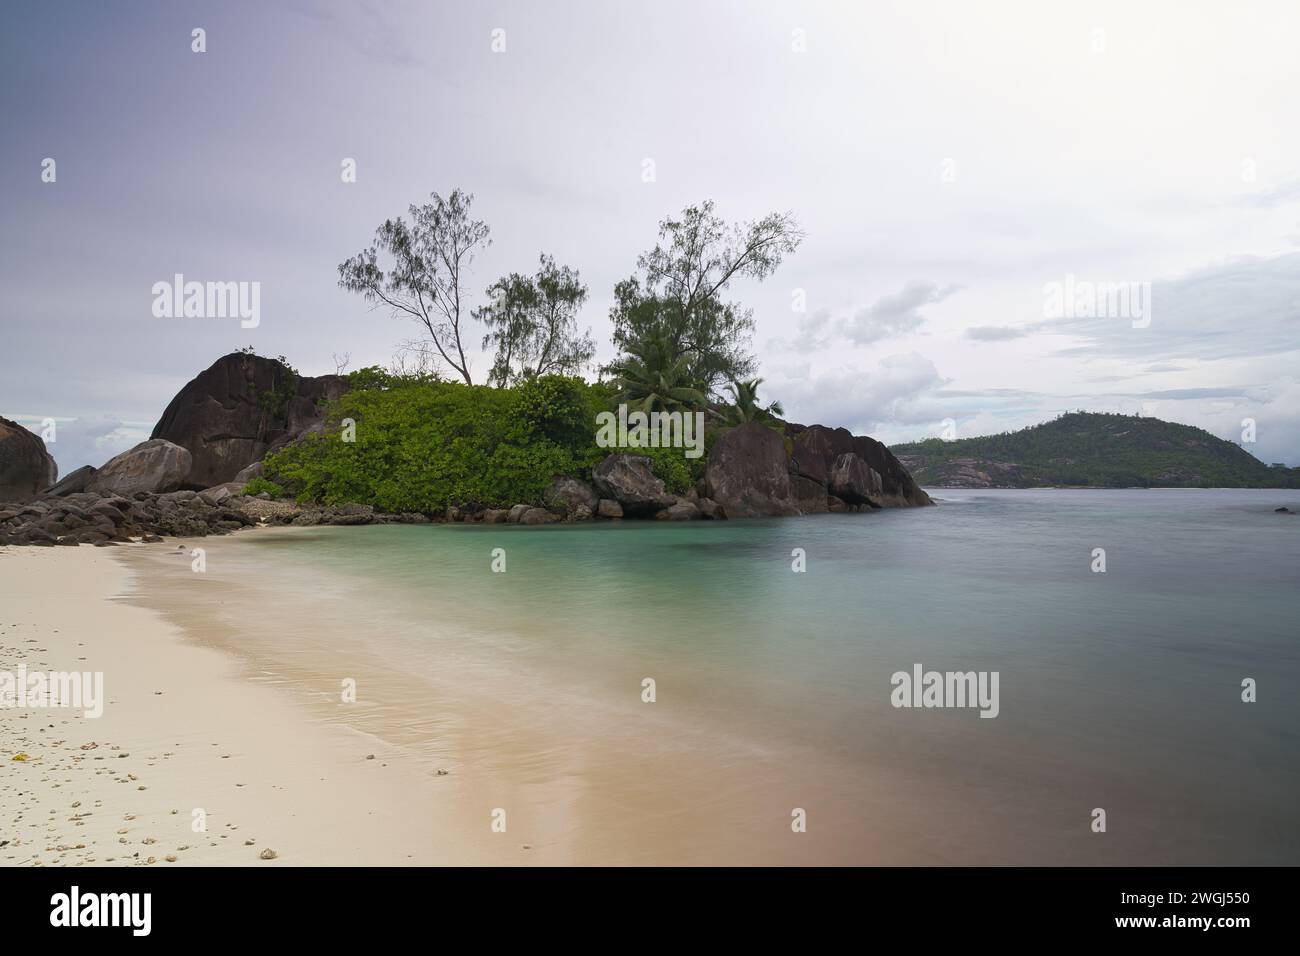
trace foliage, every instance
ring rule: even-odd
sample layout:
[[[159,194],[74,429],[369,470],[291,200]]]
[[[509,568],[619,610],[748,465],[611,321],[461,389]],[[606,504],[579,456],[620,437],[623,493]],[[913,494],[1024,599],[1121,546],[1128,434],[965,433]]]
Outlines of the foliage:
[[[477,252],[490,244],[488,225],[469,216],[474,196],[456,189],[446,199],[433,192],[429,204],[409,206],[410,223],[401,218],[387,220],[379,226],[372,244],[338,266],[340,287],[360,293],[367,302],[387,307],[393,315],[413,319],[427,337],[408,343],[407,347],[433,357],[455,370],[467,385],[472,383],[465,350],[469,335],[463,324],[464,280]]]
[[[524,379],[550,374],[575,375],[590,362],[595,352],[595,344],[589,332],[578,333],[576,314],[588,295],[576,270],[557,266],[552,257],[542,254],[538,273],[531,277],[513,273],[500,279],[486,290],[492,301],[474,314],[490,330],[483,338],[483,348],[495,347],[495,357],[488,381],[499,386],[515,384]]]
[[[1052,421],[1009,433],[950,441],[936,439],[893,446],[892,450],[906,461],[918,483],[942,484],[961,458],[1017,465],[1015,485],[1023,488],[1050,485],[1105,487],[1300,487],[1300,469],[1270,468],[1241,447],[1198,428],[1147,417],[1078,412],[1063,415]]]
[[[696,409],[706,405],[705,383],[693,374],[693,354],[677,352],[674,345],[661,333],[652,333],[643,340],[627,345],[624,356],[610,366],[617,400],[626,403],[635,410],[648,412]]]
[[[735,380],[729,383],[727,389],[733,402],[712,413],[723,428],[734,427],[749,422],[758,422],[776,430],[784,436],[784,428],[779,416],[784,416],[784,410],[779,402],[773,402],[765,407],[760,406],[757,396],[758,387],[764,379],[758,378],[748,381]]]
[[[688,491],[699,478],[703,477],[706,465],[706,457],[691,459],[685,457],[681,448],[669,447],[644,447],[620,449],[630,454],[651,458],[651,468],[655,475],[663,481],[668,492],[680,495]]]
[[[268,456],[263,464],[267,479],[283,484],[301,499],[334,503],[362,501],[389,511],[437,512],[451,504],[477,504],[494,507],[537,501],[554,476],[567,475],[586,479],[607,452],[595,445],[595,412],[607,404],[607,391],[574,378],[544,376],[511,390],[447,382],[406,380],[367,369],[353,375],[370,386],[351,389],[329,408],[326,428]],[[356,420],[355,441],[344,441],[338,424],[344,417]]]
[[[639,277],[632,277],[616,285],[611,320],[614,326],[614,345],[628,353],[654,337],[668,341],[673,356],[689,356],[689,378],[702,382],[707,394],[726,378],[737,378],[752,372],[755,364],[747,349],[754,326],[752,311],[721,297],[734,278],[762,279],[772,274],[786,255],[796,250],[804,235],[791,213],[772,213],[754,222],[728,226],[713,210],[712,201],[685,208],[678,219],[664,219],[660,224],[658,245],[638,258]]]
[[[273,498],[282,498],[286,496],[285,489],[280,485],[261,476],[257,476],[247,482],[242,491],[243,495],[252,496],[265,492]]]

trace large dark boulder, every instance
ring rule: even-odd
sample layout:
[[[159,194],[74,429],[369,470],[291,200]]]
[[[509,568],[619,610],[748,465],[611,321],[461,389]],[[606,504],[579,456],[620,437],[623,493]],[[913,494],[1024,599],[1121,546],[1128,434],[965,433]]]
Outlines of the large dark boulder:
[[[58,496],[62,496],[84,492],[98,470],[92,466],[86,465],[74,470],[48,489],[47,494]]]
[[[630,516],[643,516],[652,515],[676,502],[676,497],[666,492],[663,481],[654,475],[649,457],[623,453],[614,453],[606,457],[593,471],[593,482],[601,497],[617,501],[622,507],[624,514]]]
[[[883,443],[866,436],[854,436],[845,428],[832,429],[821,425],[806,426],[790,423],[785,426],[786,436],[793,442],[789,471],[830,487],[832,470],[839,459],[846,454],[856,455],[880,479],[880,490],[873,497],[873,507],[898,507],[931,505],[933,501],[916,483],[906,468]]]
[[[14,421],[0,418],[0,502],[27,502],[55,483],[57,476],[57,465],[46,449],[43,440]]]
[[[881,476],[877,473],[856,453],[850,452],[837,457],[830,470],[829,490],[834,495],[849,504],[866,504],[876,508],[881,507],[882,485]]]
[[[551,484],[542,494],[543,503],[552,509],[564,514],[577,513],[580,508],[585,508],[589,517],[598,507],[599,497],[589,484],[574,478],[561,476],[554,478]]]
[[[729,518],[787,515],[798,515],[798,509],[790,500],[790,481],[785,444],[780,434],[756,422],[750,422],[730,429],[718,437],[710,452],[706,472],[707,497],[721,505]]]
[[[338,398],[347,386],[341,376],[299,377],[278,361],[239,352],[225,355],[183,387],[167,407],[150,437],[165,439],[188,450],[194,460],[187,484],[198,489],[233,481],[242,470],[284,444],[322,426],[325,402]]]
[[[96,493],[130,496],[140,492],[151,493],[169,492],[180,487],[191,475],[192,457],[189,451],[179,445],[160,439],[150,439],[112,458],[96,472],[87,485],[87,490]]]
[[[802,514],[822,514],[828,512],[828,490],[826,486],[802,475],[792,474],[790,478],[791,500]]]

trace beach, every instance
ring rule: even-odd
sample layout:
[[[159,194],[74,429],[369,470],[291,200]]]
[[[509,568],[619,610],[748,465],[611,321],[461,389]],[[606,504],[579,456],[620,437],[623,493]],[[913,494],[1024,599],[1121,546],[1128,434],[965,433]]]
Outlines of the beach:
[[[1293,701],[1276,693],[1300,668],[1293,646],[1294,516],[1274,514],[1279,495],[1252,491],[1090,492],[942,492],[940,508],[752,522],[258,528],[222,536],[113,547],[8,548],[0,552],[0,670],[103,672],[106,701],[99,719],[66,709],[1,711],[0,865],[241,865],[1164,864],[1295,863]],[[898,706],[891,677],[932,671],[998,675],[991,706]],[[1094,543],[1107,544],[1109,572],[1090,570]],[[1242,677],[1259,680],[1259,703],[1241,702]],[[1096,807],[1108,813],[1108,833],[1090,828]],[[206,833],[192,830],[196,809],[206,814]]]
[[[81,711],[60,709],[0,711],[5,739],[0,787],[0,865],[378,865],[528,861],[519,839],[509,845],[469,840],[456,828],[457,808],[464,808],[465,795],[455,778],[413,765],[390,747],[344,723],[321,720],[274,687],[250,678],[229,655],[190,642],[160,614],[122,600],[134,572],[120,549],[84,548],[8,549],[0,555],[0,668],[103,672],[107,700],[100,718],[86,718]],[[200,810],[207,829],[194,832]]]

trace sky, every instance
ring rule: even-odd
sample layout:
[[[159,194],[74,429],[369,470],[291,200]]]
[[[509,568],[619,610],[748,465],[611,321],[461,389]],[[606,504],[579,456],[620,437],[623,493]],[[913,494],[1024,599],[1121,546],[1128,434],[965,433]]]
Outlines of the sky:
[[[722,2],[312,3],[60,2],[5,4],[0,22],[0,414],[38,430],[52,419],[61,474],[144,441],[172,395],[222,354],[248,345],[312,375],[389,362],[416,329],[337,286],[337,264],[368,245],[378,224],[437,193],[466,189],[493,236],[468,277],[474,305],[501,274],[533,271],[542,251],[579,270],[591,293],[580,316],[609,361],[613,288],[655,242],[659,220],[708,198],[729,222],[792,211],[808,236],[771,278],[734,283],[729,295],[753,310],[763,398],[781,400],[790,420],[846,427],[893,443],[938,435],[965,437],[1029,426],[1073,409],[1141,414],[1197,425],[1237,443],[1249,418],[1257,440],[1244,446],[1263,461],[1300,465],[1300,63],[1295,51],[1300,5],[1287,2]],[[260,320],[155,317],[153,286],[180,273],[188,280],[260,283]],[[1088,304],[1086,290],[1105,284],[1134,294]],[[1068,285],[1072,309],[1053,307],[1053,296]],[[492,362],[482,354],[472,362],[481,381]],[[356,161],[356,182],[342,181],[346,159]],[[205,52],[192,50],[194,29],[204,30]]]

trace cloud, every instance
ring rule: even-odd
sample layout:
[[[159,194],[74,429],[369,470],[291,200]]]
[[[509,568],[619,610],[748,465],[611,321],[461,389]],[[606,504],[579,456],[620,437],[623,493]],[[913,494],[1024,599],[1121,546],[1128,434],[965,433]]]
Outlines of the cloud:
[[[1147,366],[1144,371],[1150,373],[1164,373],[1186,371],[1185,367],[1179,365],[1167,363],[1158,363]]]
[[[796,335],[793,339],[772,339],[768,341],[768,348],[777,351],[790,351],[803,354],[821,350],[830,346],[832,338],[831,316],[829,309],[820,309],[810,315],[801,316],[798,321]]]
[[[152,423],[127,421],[107,416],[94,418],[53,419],[53,440],[46,440],[46,448],[58,465],[58,472],[61,477],[84,465],[101,466],[110,458],[148,439],[153,427]],[[14,419],[29,430],[39,435],[50,430],[44,423],[46,419],[25,415]]]
[[[1005,341],[1024,337],[1030,334],[1030,329],[1023,327],[1001,326],[979,326],[968,328],[965,334],[967,338],[977,341]]]
[[[871,370],[865,372],[849,368],[834,369],[815,376],[810,374],[807,365],[797,365],[773,370],[771,390],[781,397],[789,419],[807,424],[818,423],[868,433],[886,423],[916,423],[929,421],[940,406],[928,395],[947,383],[931,360],[915,352],[886,356]]]
[[[1275,355],[1300,348],[1300,252],[1271,258],[1246,257],[1196,270],[1175,279],[1152,282],[1150,298],[1150,325],[1136,329],[1128,318],[1065,318],[1040,323],[1041,330],[1081,337],[1083,344],[1060,350],[1058,354],[1102,357],[1217,360]]]
[[[1294,179],[1266,191],[1245,195],[1237,198],[1236,204],[1244,207],[1262,209],[1274,209],[1300,200],[1300,179]]]
[[[911,280],[897,293],[880,298],[874,304],[859,311],[849,320],[842,323],[841,332],[855,344],[864,345],[912,332],[919,328],[925,321],[919,310],[922,306],[939,303],[957,291],[959,287],[954,285],[940,287],[937,283],[927,280]]]

